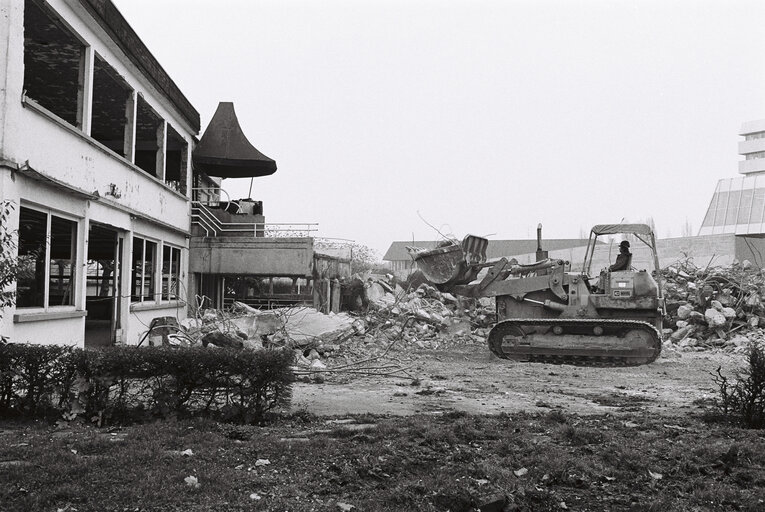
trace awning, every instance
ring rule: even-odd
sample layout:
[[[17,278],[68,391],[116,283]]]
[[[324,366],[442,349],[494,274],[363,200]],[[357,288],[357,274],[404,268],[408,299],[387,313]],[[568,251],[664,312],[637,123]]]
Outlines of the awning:
[[[592,233],[596,235],[621,234],[626,234],[647,235],[652,233],[651,227],[645,224],[604,224],[602,225],[595,225],[592,229]]]
[[[194,167],[210,176],[225,178],[235,178],[264,176],[273,174],[277,169],[276,162],[259,151],[248,141],[239,124],[232,102],[220,102],[214,115],[192,155]]]

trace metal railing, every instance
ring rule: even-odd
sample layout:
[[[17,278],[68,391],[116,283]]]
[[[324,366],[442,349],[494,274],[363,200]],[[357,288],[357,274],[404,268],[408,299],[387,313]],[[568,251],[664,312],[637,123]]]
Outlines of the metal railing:
[[[240,213],[241,211],[239,204],[232,201],[227,191],[219,187],[196,187],[192,189],[192,202],[198,202],[206,206],[219,207],[223,203],[230,205],[235,205],[237,210],[236,213]],[[204,195],[208,196],[206,200],[201,200],[199,196]],[[225,195],[225,199],[221,199],[224,197]]]
[[[224,222],[219,219],[201,201],[192,201],[192,222],[200,226],[204,231],[206,237],[224,235],[228,234],[241,236],[250,234],[254,237],[276,238],[281,237],[303,238],[309,237],[314,233],[318,232],[318,223],[268,223],[246,222]]]

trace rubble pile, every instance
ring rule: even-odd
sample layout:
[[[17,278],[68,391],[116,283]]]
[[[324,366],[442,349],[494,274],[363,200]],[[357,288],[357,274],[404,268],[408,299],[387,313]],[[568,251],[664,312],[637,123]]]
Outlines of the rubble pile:
[[[405,346],[432,349],[463,344],[484,343],[489,330],[495,321],[495,311],[494,300],[489,298],[471,299],[441,292],[427,283],[411,282],[404,288],[389,276],[370,276],[365,286],[369,307],[364,319],[368,327],[378,329],[390,339],[400,339]]]
[[[698,268],[689,260],[684,260],[662,270],[667,313],[664,336],[667,346],[693,351],[718,348],[734,351],[745,350],[751,338],[765,338],[765,306],[763,302],[765,295],[765,269],[756,268],[749,261],[735,262],[730,266]]]
[[[397,352],[425,349],[441,349],[457,345],[484,343],[495,318],[493,299],[467,299],[440,292],[426,283],[399,283],[391,276],[366,275],[355,277],[362,282],[365,307],[362,311],[324,314],[309,307],[296,307],[267,310],[259,310],[236,301],[228,311],[209,309],[197,317],[182,320],[178,333],[167,338],[170,344],[188,346],[198,345],[237,348],[289,347],[295,351],[296,367],[311,373],[331,371],[395,373],[395,367],[367,364]]]

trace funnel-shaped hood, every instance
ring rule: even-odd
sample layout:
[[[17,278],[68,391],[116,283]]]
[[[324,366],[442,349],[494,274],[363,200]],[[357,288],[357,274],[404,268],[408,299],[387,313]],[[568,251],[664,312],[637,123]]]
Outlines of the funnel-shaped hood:
[[[194,167],[210,176],[226,178],[256,177],[273,174],[277,170],[276,162],[261,153],[248,141],[239,124],[232,102],[220,102],[214,115],[192,155]]]

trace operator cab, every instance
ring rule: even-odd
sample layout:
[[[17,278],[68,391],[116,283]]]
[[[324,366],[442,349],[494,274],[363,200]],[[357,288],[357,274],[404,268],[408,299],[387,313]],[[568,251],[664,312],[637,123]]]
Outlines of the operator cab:
[[[613,301],[628,301],[643,297],[661,298],[661,289],[654,276],[658,275],[659,265],[654,234],[650,226],[643,224],[605,224],[594,226],[591,232],[584,263],[583,272],[585,276],[591,276],[593,267],[602,267],[596,284],[591,284],[590,293],[594,295],[602,295]],[[603,236],[622,238],[620,245],[620,254],[616,259],[616,263],[611,265],[613,246],[599,243],[598,238]],[[627,239],[628,237],[633,240],[632,245]]]

